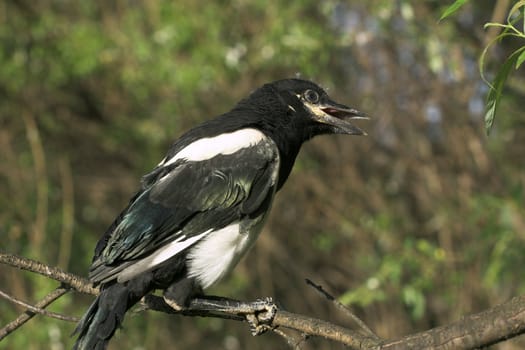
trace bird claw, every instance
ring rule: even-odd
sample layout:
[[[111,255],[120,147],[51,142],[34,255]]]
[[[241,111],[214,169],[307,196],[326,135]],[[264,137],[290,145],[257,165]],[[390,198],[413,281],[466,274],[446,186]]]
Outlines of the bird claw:
[[[246,313],[245,317],[250,326],[250,329],[253,336],[261,335],[271,329],[273,329],[271,325],[275,316],[277,311],[277,307],[274,302],[272,298],[268,297],[269,298],[260,299],[256,300],[252,305],[253,309],[251,313]]]

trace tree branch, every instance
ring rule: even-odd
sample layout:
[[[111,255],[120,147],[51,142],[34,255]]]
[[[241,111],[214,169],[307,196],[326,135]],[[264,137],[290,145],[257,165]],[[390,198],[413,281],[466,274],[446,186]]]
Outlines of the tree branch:
[[[295,330],[309,335],[322,337],[328,339],[344,344],[355,349],[366,349],[379,344],[377,340],[368,336],[365,336],[355,331],[344,328],[319,319],[314,318],[281,310],[277,310],[270,327],[276,328],[281,327]],[[164,302],[163,298],[153,295],[149,295],[145,298],[144,303],[148,309],[173,314],[181,314],[187,316],[216,317],[245,321],[244,317],[234,314],[225,314],[221,312],[195,310],[191,310],[192,306],[190,301],[189,310],[176,311]]]
[[[460,320],[445,326],[437,327],[417,334],[409,335],[394,341],[384,342],[378,349],[384,350],[419,349],[425,348],[438,350],[451,349],[471,349],[489,346],[525,333],[525,295],[514,298],[507,302],[476,314],[465,316]]]
[[[56,267],[52,267],[31,259],[11,254],[0,252],[0,263],[32,272],[37,273],[60,282],[71,287],[77,291],[85,294],[98,295],[99,291],[98,288],[93,287],[91,283],[86,279],[64,271]]]
[[[279,327],[295,330],[306,336],[317,336],[332,340],[346,345],[353,349],[389,350],[406,349],[470,349],[488,346],[525,333],[525,295],[514,298],[508,302],[476,314],[464,317],[456,322],[419,333],[405,336],[395,340],[387,340],[381,339],[366,331],[366,335],[322,320],[281,310],[278,310],[270,325],[273,329]],[[68,291],[64,286],[86,294],[98,295],[99,290],[93,287],[88,280],[33,260],[0,252],[0,263],[37,273],[60,282],[64,285],[59,288],[34,306],[38,309],[43,309],[52,302]],[[191,310],[191,302],[189,310],[176,311],[164,302],[163,298],[153,295],[147,295],[142,302],[142,309],[148,309],[171,314],[181,314],[187,316],[215,317],[240,321],[246,321],[245,315],[226,312],[222,309],[215,311]],[[22,324],[18,319],[32,317],[26,315],[35,315],[31,311],[27,311],[18,318],[0,330],[0,340]],[[320,293],[335,300],[334,298],[320,287],[310,282]],[[285,338],[290,343],[289,338]]]

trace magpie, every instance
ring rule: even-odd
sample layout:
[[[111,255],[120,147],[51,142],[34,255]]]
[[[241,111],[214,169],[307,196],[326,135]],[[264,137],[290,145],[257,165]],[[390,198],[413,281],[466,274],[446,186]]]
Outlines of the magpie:
[[[350,122],[356,119],[367,119],[364,113],[333,101],[321,87],[310,81],[299,79],[283,79],[263,85],[237,104],[232,110],[199,125],[185,133],[173,143],[164,159],[149,173],[142,178],[141,187],[110,226],[97,244],[88,276],[94,285],[100,285],[101,292],[81,319],[74,332],[78,337],[73,349],[105,349],[108,342],[122,322],[126,311],[153,290],[163,290],[164,299],[174,309],[183,310],[193,298],[203,295],[203,291],[226,276],[255,241],[269,213],[275,193],[281,189],[289,175],[302,144],[317,135],[330,134],[365,135],[364,131]]]

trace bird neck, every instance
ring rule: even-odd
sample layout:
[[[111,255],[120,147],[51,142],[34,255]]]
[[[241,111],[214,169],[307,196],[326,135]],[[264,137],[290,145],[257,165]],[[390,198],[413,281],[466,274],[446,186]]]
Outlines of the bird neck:
[[[277,191],[279,191],[286,181],[290,174],[292,169],[301,146],[301,144],[296,145],[288,145],[288,147],[279,147],[280,157],[281,157],[280,164],[279,174],[277,187]]]

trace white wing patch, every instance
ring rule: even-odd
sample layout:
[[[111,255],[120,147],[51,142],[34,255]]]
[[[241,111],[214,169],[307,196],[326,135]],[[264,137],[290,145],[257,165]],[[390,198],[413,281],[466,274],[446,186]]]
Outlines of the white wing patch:
[[[166,166],[171,164],[180,159],[186,159],[190,161],[201,161],[209,159],[220,154],[227,155],[232,154],[241,149],[253,146],[268,137],[265,134],[258,130],[251,128],[245,128],[230,133],[222,134],[214,137],[198,139],[181,150],[170,159],[165,159],[158,165]]]
[[[176,240],[163,246],[148,256],[138,261],[132,265],[126,268],[119,273],[117,279],[120,284],[131,279],[141,273],[150,270],[189,247],[211,232],[211,229],[198,235],[186,239],[185,234]]]

